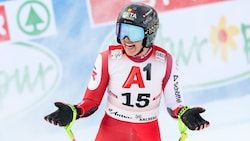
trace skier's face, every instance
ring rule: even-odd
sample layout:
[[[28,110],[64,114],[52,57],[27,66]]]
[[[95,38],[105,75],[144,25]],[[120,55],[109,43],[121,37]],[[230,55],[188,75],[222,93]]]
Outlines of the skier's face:
[[[125,53],[130,56],[134,56],[138,55],[136,56],[144,55],[144,54],[143,52],[139,54],[138,54],[143,46],[142,45],[143,40],[142,40],[135,42],[130,41],[130,39],[126,36],[122,41],[121,39],[121,43],[123,46]]]

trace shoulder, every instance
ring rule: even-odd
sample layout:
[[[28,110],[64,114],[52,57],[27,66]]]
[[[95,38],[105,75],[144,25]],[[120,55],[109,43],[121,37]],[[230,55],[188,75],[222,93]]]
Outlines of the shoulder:
[[[152,46],[153,50],[156,60],[158,60],[166,62],[167,59],[168,61],[169,57],[172,58],[171,54],[164,49],[158,46],[154,45]]]
[[[111,45],[107,47],[109,48],[105,50],[101,52],[100,51],[100,55],[104,58],[116,59],[120,59],[122,57],[123,51],[123,47],[120,45]]]
[[[171,55],[168,51],[163,48],[156,45],[154,45],[152,46],[154,51],[156,52],[160,52],[167,55]]]

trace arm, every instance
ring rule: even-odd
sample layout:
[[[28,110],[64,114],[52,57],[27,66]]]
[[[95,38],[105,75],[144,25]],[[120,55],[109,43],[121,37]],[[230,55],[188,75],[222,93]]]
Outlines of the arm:
[[[76,118],[86,117],[94,113],[98,108],[105,92],[107,85],[108,85],[109,77],[107,65],[108,51],[107,51],[98,55],[97,60],[96,58],[95,66],[93,70],[92,76],[89,83],[87,88],[83,99],[79,104],[75,105],[59,102],[55,102],[55,106],[59,108],[54,112],[44,117],[44,119],[52,124],[60,126],[65,126],[69,124],[70,122],[74,120],[73,117],[73,113],[76,112]]]
[[[77,107],[82,110],[81,111],[80,117],[85,117],[89,116],[95,112],[98,108],[104,95],[106,89],[108,84],[109,79],[108,66],[108,51],[105,51],[98,55],[98,56],[95,63],[89,83],[85,93],[84,97],[81,102],[77,104]]]
[[[163,81],[163,87],[165,102],[165,104],[169,113],[173,118],[177,118],[178,111],[182,108],[184,104],[183,102],[180,78],[179,69],[179,67],[177,61],[169,54],[167,54],[166,58],[167,56],[166,74]]]
[[[165,103],[168,111],[170,115],[174,118],[178,118],[179,117],[182,121],[189,129],[194,130],[199,130],[205,128],[209,126],[209,122],[203,119],[200,115],[201,112],[202,114],[205,110],[204,108],[198,107],[191,108],[187,106],[184,106],[183,97],[182,99],[181,81],[178,64],[172,57],[172,56],[168,54],[167,57],[168,62],[166,74],[170,76],[163,79],[167,82],[165,87],[163,87],[165,99]],[[165,79],[168,78],[168,80]]]

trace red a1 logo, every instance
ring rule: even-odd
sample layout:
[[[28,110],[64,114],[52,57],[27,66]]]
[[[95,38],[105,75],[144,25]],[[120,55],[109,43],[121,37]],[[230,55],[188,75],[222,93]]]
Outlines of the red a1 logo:
[[[10,38],[8,26],[6,15],[5,11],[5,7],[3,5],[1,6],[0,4],[0,42],[5,41],[6,41],[10,40]]]

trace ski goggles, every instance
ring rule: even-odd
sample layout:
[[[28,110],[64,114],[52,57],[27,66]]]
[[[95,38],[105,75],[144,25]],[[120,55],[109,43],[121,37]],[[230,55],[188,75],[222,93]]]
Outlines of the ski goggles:
[[[128,37],[130,41],[135,42],[139,41],[144,39],[145,35],[144,30],[142,27],[129,24],[121,23],[117,23],[116,26],[116,34],[118,39],[123,40],[126,36]]]

